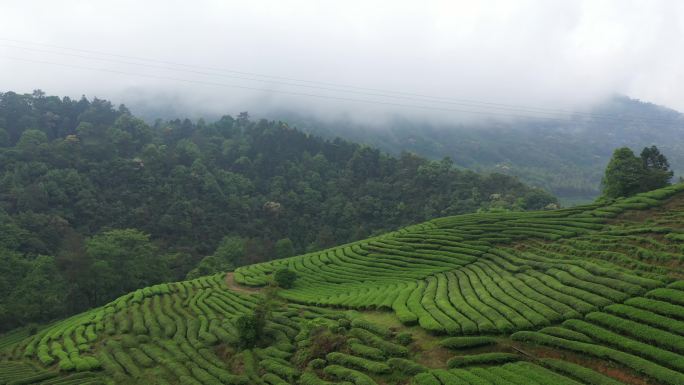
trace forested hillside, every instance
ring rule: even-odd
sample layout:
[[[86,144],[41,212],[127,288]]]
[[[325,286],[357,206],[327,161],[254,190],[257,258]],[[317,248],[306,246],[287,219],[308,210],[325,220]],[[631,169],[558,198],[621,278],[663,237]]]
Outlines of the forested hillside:
[[[35,321],[44,321],[105,303],[131,290],[159,282],[225,270],[237,266],[315,250],[360,239],[434,217],[492,209],[526,210],[542,208],[557,201],[547,193],[527,187],[513,178],[499,174],[485,175],[457,169],[448,160],[432,161],[413,155],[389,156],[376,149],[341,140],[321,140],[278,121],[251,121],[246,113],[212,122],[182,120],[158,121],[151,127],[135,117],[123,106],[115,108],[105,100],[72,99],[47,96],[38,91],[31,95],[0,94],[0,279],[0,330]]]
[[[384,385],[397,384],[428,385],[557,385],[684,384],[684,268],[682,254],[684,235],[684,183],[626,198],[568,209],[527,212],[480,213],[439,218],[365,240],[309,254],[241,267],[233,273],[212,275],[181,282],[158,284],[126,294],[102,307],[33,330],[22,328],[0,337],[0,384],[133,384]]]
[[[411,151],[434,160],[447,156],[458,166],[474,170],[499,172],[517,176],[528,184],[545,188],[566,202],[588,202],[599,196],[602,173],[614,148],[626,146],[636,148],[656,145],[670,156],[670,161],[677,176],[684,175],[684,116],[679,112],[660,106],[624,97],[615,97],[594,107],[589,113],[549,119],[548,115],[538,118],[512,118],[508,120],[495,120],[484,117],[462,123],[443,123],[398,117],[383,125],[361,124],[353,120],[326,121],[287,113],[275,113],[274,116],[286,116],[306,131],[326,136],[341,136],[347,139],[370,144],[394,154],[404,151]]]

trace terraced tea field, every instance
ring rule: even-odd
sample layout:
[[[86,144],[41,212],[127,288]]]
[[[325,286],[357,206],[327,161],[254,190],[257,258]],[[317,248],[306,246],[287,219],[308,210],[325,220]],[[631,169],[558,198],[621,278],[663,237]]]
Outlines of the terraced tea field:
[[[684,384],[684,185],[680,184],[607,204],[540,212],[472,214],[438,219],[370,239],[315,253],[238,268],[231,277],[241,290],[228,288],[224,274],[140,289],[102,307],[40,328],[33,336],[21,329],[0,337],[0,384],[347,384],[491,385],[508,384]],[[264,329],[268,340],[248,349],[238,347],[237,316],[254,311],[272,289],[258,290],[271,282],[274,272],[285,267],[298,273],[294,288],[278,290]]]

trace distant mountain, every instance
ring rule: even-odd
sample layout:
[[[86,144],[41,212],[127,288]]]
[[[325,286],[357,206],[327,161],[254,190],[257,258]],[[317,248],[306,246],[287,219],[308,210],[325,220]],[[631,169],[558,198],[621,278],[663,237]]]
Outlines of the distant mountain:
[[[684,172],[684,115],[672,109],[622,96],[616,96],[592,109],[589,113],[581,114],[562,120],[538,119],[520,119],[506,122],[496,121],[461,124],[438,124],[397,117],[385,127],[372,129],[349,120],[339,120],[333,123],[297,116],[288,116],[287,120],[306,131],[329,137],[339,136],[347,139],[372,145],[394,154],[407,151],[435,159],[450,157],[457,166],[480,171],[494,171],[518,176],[525,182],[549,190],[566,203],[582,202],[594,199],[600,193],[600,182],[605,167],[614,149],[621,146],[629,146],[639,153],[644,146],[657,145],[668,158],[677,176]]]

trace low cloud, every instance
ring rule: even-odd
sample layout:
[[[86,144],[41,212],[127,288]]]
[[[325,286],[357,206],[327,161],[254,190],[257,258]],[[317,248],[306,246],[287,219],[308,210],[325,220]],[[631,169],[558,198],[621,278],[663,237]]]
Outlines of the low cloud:
[[[46,1],[5,1],[0,8],[0,89],[26,92],[39,88],[51,94],[108,98],[118,102],[197,116],[249,110],[257,115],[276,110],[294,110],[326,116],[346,115],[376,118],[399,112],[409,115],[470,119],[509,113],[534,114],[529,108],[582,109],[615,93],[619,93],[684,110],[684,67],[684,3],[677,1],[503,1],[295,1]],[[524,106],[528,111],[502,108],[501,104]],[[477,105],[467,101],[487,102]]]

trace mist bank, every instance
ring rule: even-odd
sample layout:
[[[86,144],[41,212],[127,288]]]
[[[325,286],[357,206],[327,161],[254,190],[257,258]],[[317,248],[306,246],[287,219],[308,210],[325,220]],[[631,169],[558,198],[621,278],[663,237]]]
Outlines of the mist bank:
[[[590,201],[599,195],[603,173],[613,150],[618,147],[629,146],[639,153],[644,146],[656,145],[666,154],[677,177],[684,173],[684,116],[675,110],[622,96],[615,96],[598,104],[585,113],[563,119],[521,118],[499,119],[490,118],[477,121],[455,122],[420,120],[396,116],[387,124],[372,126],[358,123],[351,119],[323,120],[308,116],[284,113],[279,116],[306,131],[329,137],[340,136],[347,139],[372,145],[394,154],[404,151],[412,152],[434,159],[449,157],[459,166],[479,171],[499,172],[517,176],[526,183],[552,191],[565,203],[578,203]]]
[[[275,106],[268,102],[254,103],[255,109],[248,111],[252,117],[285,122],[304,131],[329,138],[339,137],[379,148],[391,154],[398,155],[402,152],[411,152],[433,159],[448,157],[459,167],[485,172],[497,172],[517,176],[526,183],[543,188],[560,197],[565,204],[587,202],[599,195],[602,175],[613,149],[626,145],[638,152],[645,146],[657,145],[668,157],[676,176],[684,174],[684,116],[676,110],[620,95],[612,95],[573,113],[564,113],[562,108],[539,109],[546,114],[513,111],[508,115],[460,114],[447,116],[439,111],[432,114],[426,111],[406,111],[402,113],[383,111],[367,114],[357,111],[330,113],[312,105],[310,109]],[[221,115],[211,103],[202,105],[207,109],[201,111],[194,107],[191,100],[184,100],[162,95],[151,102],[130,104],[130,108],[139,115],[151,121],[158,117],[169,118],[182,115],[213,121]],[[214,101],[227,104],[231,101]]]

